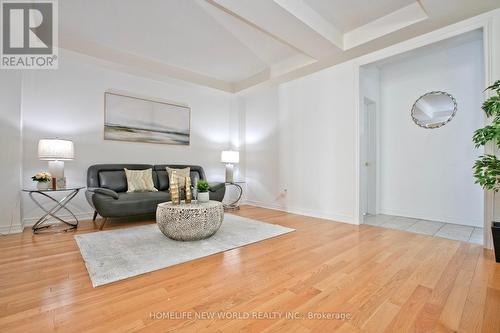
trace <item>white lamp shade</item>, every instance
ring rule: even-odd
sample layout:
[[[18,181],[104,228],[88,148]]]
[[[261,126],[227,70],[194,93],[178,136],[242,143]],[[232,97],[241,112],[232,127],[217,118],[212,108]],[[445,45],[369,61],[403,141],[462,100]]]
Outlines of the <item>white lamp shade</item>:
[[[74,146],[73,142],[69,140],[55,139],[40,139],[38,145],[38,156],[40,160],[70,160],[74,159]]]
[[[221,162],[224,163],[229,163],[233,164],[235,163],[239,163],[239,152],[237,151],[222,151],[221,156]]]

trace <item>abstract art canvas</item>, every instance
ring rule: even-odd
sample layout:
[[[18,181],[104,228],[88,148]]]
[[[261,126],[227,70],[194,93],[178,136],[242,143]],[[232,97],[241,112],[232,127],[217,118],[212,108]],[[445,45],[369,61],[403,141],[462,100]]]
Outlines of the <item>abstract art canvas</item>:
[[[111,92],[105,92],[105,116],[104,139],[111,140],[167,144],[190,145],[190,109],[188,106],[137,97]]]

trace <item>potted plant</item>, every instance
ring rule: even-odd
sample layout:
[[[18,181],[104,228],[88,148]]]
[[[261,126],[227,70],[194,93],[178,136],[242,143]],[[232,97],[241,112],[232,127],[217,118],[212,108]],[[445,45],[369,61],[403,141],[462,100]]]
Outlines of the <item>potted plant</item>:
[[[37,182],[37,189],[41,191],[43,190],[47,190],[49,187],[49,183],[51,182],[52,178],[51,174],[47,172],[40,172],[31,177],[33,181]]]
[[[485,89],[493,92],[492,96],[483,103],[482,108],[488,118],[492,118],[492,122],[483,128],[476,130],[473,137],[473,141],[476,148],[483,146],[490,142],[500,149],[500,80],[497,80],[494,84]],[[493,191],[495,195],[500,190],[500,161],[495,154],[485,154],[476,160],[473,168],[474,172],[475,182],[487,190]],[[491,225],[496,261],[500,263],[500,222],[493,221]]]
[[[209,185],[207,181],[201,180],[197,182],[197,186],[196,184],[198,194],[197,197],[198,202],[208,202],[209,200]]]

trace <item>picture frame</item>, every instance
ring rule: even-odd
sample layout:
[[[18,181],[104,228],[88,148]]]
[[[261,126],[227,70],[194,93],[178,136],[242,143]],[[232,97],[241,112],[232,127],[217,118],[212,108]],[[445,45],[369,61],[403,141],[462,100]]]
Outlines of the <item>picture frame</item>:
[[[190,145],[190,123],[191,111],[190,107],[184,104],[165,101],[160,99],[143,97],[127,93],[112,91],[106,91],[104,94],[104,140],[180,145]]]

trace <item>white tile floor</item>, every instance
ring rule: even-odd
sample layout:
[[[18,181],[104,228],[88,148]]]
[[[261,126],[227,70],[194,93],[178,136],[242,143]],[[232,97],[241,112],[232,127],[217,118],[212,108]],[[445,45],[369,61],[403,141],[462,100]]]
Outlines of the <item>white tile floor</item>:
[[[452,224],[433,221],[423,220],[403,217],[379,214],[380,215],[368,215],[364,217],[364,223],[370,225],[399,230],[445,238],[477,244],[483,244],[483,228]]]

